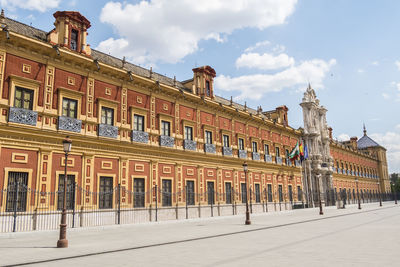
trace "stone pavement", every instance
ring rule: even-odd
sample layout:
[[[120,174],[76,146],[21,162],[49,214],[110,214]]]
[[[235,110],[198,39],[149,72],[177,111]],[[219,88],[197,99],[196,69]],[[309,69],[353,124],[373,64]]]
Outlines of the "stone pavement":
[[[318,209],[297,210],[273,213],[251,214],[252,225],[248,226],[244,225],[244,216],[236,216],[153,223],[138,225],[122,225],[92,228],[68,229],[69,249],[55,249],[59,231],[49,231],[0,234],[0,266],[33,263],[37,266],[198,266],[289,266],[398,266],[397,259],[400,248],[400,207],[392,202],[384,202],[383,207],[379,207],[379,203],[362,204],[362,210],[358,210],[356,205],[348,205],[346,209],[339,210],[334,207],[325,208],[322,216],[318,214]]]

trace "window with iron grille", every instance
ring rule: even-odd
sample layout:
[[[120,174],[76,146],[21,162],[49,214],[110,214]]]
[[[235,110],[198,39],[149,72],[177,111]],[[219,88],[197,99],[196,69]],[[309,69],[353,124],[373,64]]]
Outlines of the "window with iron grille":
[[[230,146],[229,137],[228,135],[223,135],[223,146],[225,147],[229,147]]]
[[[239,150],[244,150],[244,139],[242,138],[238,138],[238,146]]]
[[[162,182],[162,206],[172,206],[172,182],[171,180],[163,179]]]
[[[232,187],[230,182],[226,182],[225,185],[225,196],[226,204],[231,204],[232,202]]]
[[[73,118],[77,118],[77,100],[75,100],[67,98],[63,98],[62,105],[62,116]]]
[[[185,126],[184,131],[185,136],[185,140],[193,140],[193,127],[187,126]]]
[[[195,190],[194,181],[188,181],[186,182],[187,188],[187,196],[188,200],[187,201],[188,205],[195,205]]]
[[[171,122],[162,120],[161,123],[161,135],[166,136],[170,136],[170,123]]]
[[[212,132],[210,131],[205,131],[205,143],[208,144],[212,144]]]
[[[292,202],[293,200],[293,196],[292,185],[289,185],[288,188],[289,197],[289,201]]]
[[[134,125],[133,130],[136,131],[140,131],[144,132],[145,127],[144,124],[144,116],[140,115],[134,114]]]
[[[280,151],[279,147],[276,147],[276,157],[280,157]]]
[[[108,209],[112,208],[113,204],[113,177],[100,177],[99,196],[99,209]]]
[[[270,145],[266,144],[265,143],[264,148],[265,155],[269,155],[269,146]]]
[[[206,81],[206,95],[208,96],[212,95],[211,94],[210,82],[208,81]]]
[[[114,123],[114,110],[111,108],[106,107],[102,107],[101,114],[101,122],[102,124],[113,125]]]
[[[255,184],[255,201],[256,203],[260,203],[260,184]]]
[[[257,143],[258,142],[253,141],[252,144],[252,152],[257,153],[258,152]]]
[[[298,197],[297,195],[298,201],[302,201],[302,191],[301,186],[297,186],[297,191]]]
[[[19,87],[15,87],[15,94],[14,103],[14,107],[19,108],[25,109],[32,110],[33,106],[33,99],[34,91],[26,88]]]
[[[77,51],[78,49],[78,31],[74,29],[71,30],[70,48],[72,50],[73,50]]]
[[[133,187],[134,195],[134,207],[145,207],[145,179],[143,178],[134,178],[134,189]]]
[[[74,206],[74,201],[75,201],[74,197],[75,175],[68,175],[67,173],[67,181],[66,202],[66,209],[68,210],[72,210]],[[59,177],[58,186],[58,198],[57,207],[58,211],[63,209],[64,193],[64,179],[65,175],[60,173]]]
[[[272,202],[273,201],[272,192],[272,185],[270,184],[267,185],[268,195],[268,202]]]
[[[26,172],[8,172],[7,198],[6,203],[6,212],[17,211],[26,211],[27,203],[27,195],[28,173]]]
[[[282,185],[280,185],[278,186],[279,200],[281,202],[283,202],[283,190]]]
[[[207,187],[208,199],[208,203],[209,205],[214,204],[215,204],[214,187],[214,182],[207,182]]]
[[[247,194],[246,185],[245,183],[241,183],[241,193],[242,203],[246,203],[247,201]]]

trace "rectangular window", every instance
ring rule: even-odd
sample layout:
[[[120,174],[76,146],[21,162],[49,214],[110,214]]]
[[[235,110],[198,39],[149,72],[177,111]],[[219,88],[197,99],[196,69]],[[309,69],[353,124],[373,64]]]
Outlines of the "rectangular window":
[[[68,175],[67,173],[67,190],[66,205],[66,209],[68,210],[72,210],[74,206],[74,204],[75,198],[74,200],[75,194],[74,196],[75,176],[73,175]],[[60,174],[59,176],[58,191],[58,203],[57,201],[58,206],[58,210],[62,210],[63,208],[64,194],[64,174]]]
[[[78,31],[74,29],[71,30],[70,48],[72,50],[73,50],[77,51],[78,49]]]
[[[195,205],[195,192],[194,181],[188,181],[186,182],[187,186],[187,197],[188,205]]]
[[[287,149],[285,150],[286,154],[286,158],[289,158],[289,150]]]
[[[168,121],[163,121],[162,119],[161,124],[161,135],[168,136],[170,136],[170,122]]]
[[[258,142],[253,141],[252,144],[252,152],[257,153],[258,152],[257,143]]]
[[[260,203],[260,184],[255,184],[255,201],[256,203]]]
[[[112,206],[113,198],[113,177],[100,177],[99,196],[99,209],[111,209],[113,205]]]
[[[77,118],[77,100],[75,100],[67,98],[63,98],[62,105],[62,116],[73,118]]]
[[[268,202],[272,202],[273,201],[272,192],[272,185],[270,184],[267,185],[268,193]]]
[[[280,157],[280,152],[279,147],[276,147],[276,157]]]
[[[205,131],[205,143],[208,144],[212,144],[212,132],[210,131]]]
[[[226,204],[231,204],[232,202],[232,187],[230,182],[226,182],[225,185],[225,196]]]
[[[145,207],[145,179],[143,178],[134,178],[134,189],[133,187],[134,195],[134,207]]]
[[[35,91],[20,87],[15,87],[15,92],[14,107],[19,108],[21,108],[31,110],[33,109],[33,98],[34,92]]]
[[[269,145],[266,144],[265,143],[264,148],[265,155],[269,155]]]
[[[238,141],[238,146],[239,150],[244,150],[244,139],[243,138],[239,138]]]
[[[300,186],[297,186],[298,201],[302,201],[302,190]]]
[[[28,176],[28,172],[8,172],[7,198],[6,203],[6,212],[17,211],[26,211],[27,201],[27,194]]]
[[[214,187],[214,182],[207,182],[207,187],[208,199],[208,203],[209,205],[214,204],[215,204]]]
[[[110,125],[114,125],[114,110],[111,108],[106,107],[102,107],[101,114],[101,123],[104,124]]]
[[[293,196],[292,185],[289,185],[288,188],[289,197],[289,201],[292,202],[293,200]]]
[[[246,185],[245,183],[241,183],[241,193],[242,203],[246,203],[247,201],[247,194]]]
[[[185,133],[184,133],[185,135],[185,140],[193,140],[193,127],[187,126],[186,125],[184,129]]]
[[[227,135],[223,135],[223,146],[226,147],[230,147],[229,136]]]
[[[207,96],[211,96],[211,92],[210,83],[209,81],[206,81],[206,94]]]
[[[283,190],[282,185],[279,185],[278,188],[279,198],[279,202],[283,202]]]
[[[172,206],[172,181],[170,180],[165,180],[167,179],[163,180],[162,181],[162,206]]]
[[[134,114],[134,125],[133,130],[135,131],[139,131],[144,132],[145,127],[144,126],[144,116],[140,115]]]

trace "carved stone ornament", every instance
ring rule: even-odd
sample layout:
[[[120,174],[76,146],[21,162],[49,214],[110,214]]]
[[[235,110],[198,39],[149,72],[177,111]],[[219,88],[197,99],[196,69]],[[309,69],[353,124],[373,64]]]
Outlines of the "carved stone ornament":
[[[98,127],[98,135],[100,136],[113,138],[117,138],[118,134],[118,127],[106,124],[99,124]]]
[[[247,154],[246,150],[239,150],[238,153],[238,157],[242,159],[246,159],[247,158]]]
[[[216,152],[216,146],[213,144],[204,144],[204,151],[207,153],[211,153],[215,154]]]
[[[223,147],[222,151],[224,156],[231,156],[233,155],[232,150],[232,148],[230,147]]]
[[[184,149],[187,150],[196,151],[197,146],[197,142],[192,140],[185,139],[184,142]]]
[[[147,132],[141,131],[135,131],[133,130],[131,134],[131,140],[135,142],[146,143],[148,143],[149,138],[149,134]]]
[[[80,120],[73,118],[62,116],[60,116],[58,120],[58,129],[61,130],[69,131],[79,133],[81,132],[82,123],[81,120]]]
[[[31,110],[25,109],[20,108],[10,107],[9,118],[9,122],[19,123],[24,124],[35,126],[36,126],[38,116],[37,112]]]
[[[174,138],[169,136],[161,135],[160,138],[160,146],[173,147],[174,145]]]

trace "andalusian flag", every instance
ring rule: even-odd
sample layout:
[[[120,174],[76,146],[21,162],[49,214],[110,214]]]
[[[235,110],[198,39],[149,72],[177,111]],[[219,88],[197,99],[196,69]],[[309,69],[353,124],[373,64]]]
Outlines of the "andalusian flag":
[[[289,154],[289,158],[292,159],[297,158],[300,154],[299,142],[297,142],[295,147],[293,149]]]

